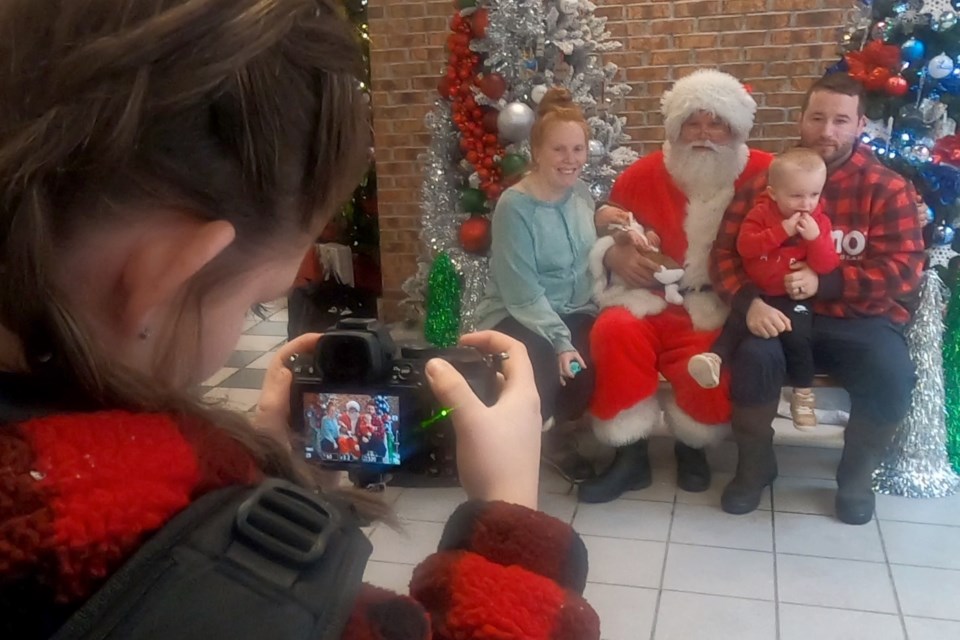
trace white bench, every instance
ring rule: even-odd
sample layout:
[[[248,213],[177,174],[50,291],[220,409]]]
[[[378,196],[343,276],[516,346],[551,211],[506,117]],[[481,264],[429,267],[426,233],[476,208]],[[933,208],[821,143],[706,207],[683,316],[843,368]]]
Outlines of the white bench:
[[[828,448],[843,448],[843,426],[819,424],[815,429],[802,431],[795,428],[791,420],[778,416],[773,423],[775,434],[774,444]],[[845,393],[837,382],[828,376],[818,375],[814,381],[814,388],[819,389],[839,404],[849,403]],[[672,393],[671,384],[661,377],[660,386],[658,393],[662,401]],[[662,420],[653,431],[651,435],[671,435]],[[818,397],[818,405],[822,399]]]

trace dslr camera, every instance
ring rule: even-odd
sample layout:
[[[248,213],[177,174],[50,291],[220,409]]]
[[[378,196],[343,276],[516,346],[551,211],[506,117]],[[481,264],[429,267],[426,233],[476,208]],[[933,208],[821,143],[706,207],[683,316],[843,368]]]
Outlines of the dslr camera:
[[[496,400],[497,378],[492,359],[469,347],[448,348],[406,347],[398,350],[387,330],[374,319],[343,319],[321,337],[312,356],[300,356],[290,365],[294,375],[291,403],[292,424],[304,456],[309,462],[329,468],[382,474],[398,468],[428,475],[451,475],[455,473],[453,430],[448,417],[455,407],[441,407],[429,387],[424,370],[428,360],[438,357],[450,362],[464,377],[475,394],[490,407]]]

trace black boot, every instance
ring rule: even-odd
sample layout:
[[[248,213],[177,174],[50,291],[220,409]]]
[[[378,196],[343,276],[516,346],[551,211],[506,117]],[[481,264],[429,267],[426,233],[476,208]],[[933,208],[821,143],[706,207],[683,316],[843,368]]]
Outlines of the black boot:
[[[629,490],[638,490],[650,486],[652,479],[648,453],[648,440],[642,439],[635,443],[617,448],[613,464],[598,478],[586,481],[579,485],[578,497],[581,502],[590,503],[604,503],[614,500]]]
[[[567,481],[574,484],[596,477],[595,470],[592,463],[578,451],[574,434],[561,432],[557,426],[542,435],[541,462],[553,469]]]
[[[836,515],[844,523],[858,525],[868,523],[873,517],[875,506],[875,497],[872,487],[872,478],[874,470],[878,467],[898,425],[872,425],[852,415],[851,419],[844,431],[844,449],[837,471],[838,490],[835,501]]]
[[[693,448],[677,440],[674,447],[677,464],[677,486],[686,492],[703,492],[709,488],[711,480],[711,474],[703,448]]]
[[[733,479],[724,490],[721,499],[721,506],[725,512],[733,514],[745,514],[754,511],[759,505],[763,490],[773,482],[777,475],[777,468],[773,445],[773,434],[772,421],[776,414],[778,402],[774,401],[765,405],[750,407],[734,407],[731,423],[738,448],[738,461],[736,473]]]

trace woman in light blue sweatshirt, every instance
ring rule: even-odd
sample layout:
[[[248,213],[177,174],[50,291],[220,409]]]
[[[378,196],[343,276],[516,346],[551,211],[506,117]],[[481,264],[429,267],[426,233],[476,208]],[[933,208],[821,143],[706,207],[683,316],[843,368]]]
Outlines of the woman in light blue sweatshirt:
[[[538,116],[531,133],[532,169],[519,183],[502,193],[493,216],[489,283],[477,311],[479,328],[497,330],[524,342],[534,367],[536,384],[541,397],[541,414],[546,426],[580,417],[588,406],[595,382],[589,352],[589,335],[597,310],[591,298],[591,281],[588,269],[588,255],[597,237],[593,219],[594,202],[580,175],[587,156],[590,127],[565,89],[551,89],[541,101]],[[590,468],[580,463],[580,468],[567,475],[587,476]]]

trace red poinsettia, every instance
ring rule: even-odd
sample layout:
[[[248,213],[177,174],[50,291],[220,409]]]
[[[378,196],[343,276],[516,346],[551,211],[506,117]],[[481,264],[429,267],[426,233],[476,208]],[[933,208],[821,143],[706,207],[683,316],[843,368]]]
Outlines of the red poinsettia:
[[[866,89],[873,91],[880,91],[886,88],[889,79],[897,74],[902,63],[900,47],[885,44],[878,40],[873,40],[860,51],[850,52],[845,55],[849,75],[862,83]]]

